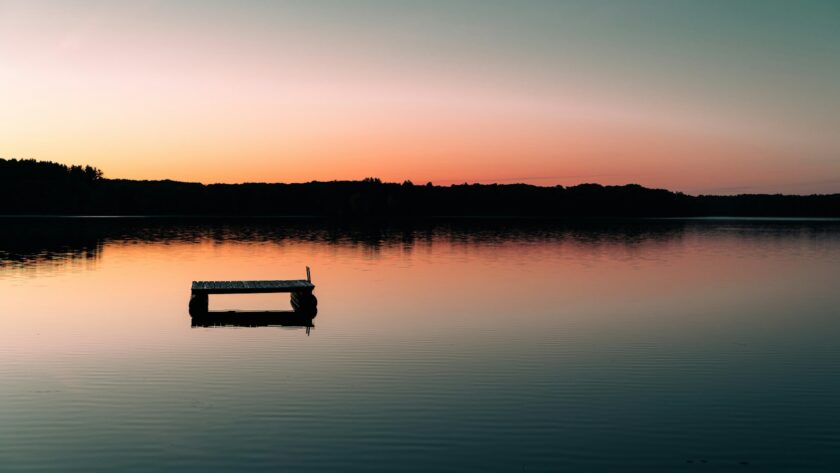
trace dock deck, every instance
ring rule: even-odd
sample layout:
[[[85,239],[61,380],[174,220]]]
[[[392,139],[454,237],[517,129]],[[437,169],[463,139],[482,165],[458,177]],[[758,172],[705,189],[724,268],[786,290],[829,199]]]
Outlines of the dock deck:
[[[315,288],[314,284],[306,280],[260,280],[256,281],[193,281],[191,291],[195,294],[243,294],[266,293],[310,292]]]
[[[192,316],[206,316],[208,312],[210,294],[245,294],[268,293],[290,293],[292,306],[297,313],[315,314],[317,301],[313,293],[315,286],[311,281],[310,268],[306,267],[307,280],[254,280],[222,281],[192,281],[191,296],[189,306],[189,311]]]

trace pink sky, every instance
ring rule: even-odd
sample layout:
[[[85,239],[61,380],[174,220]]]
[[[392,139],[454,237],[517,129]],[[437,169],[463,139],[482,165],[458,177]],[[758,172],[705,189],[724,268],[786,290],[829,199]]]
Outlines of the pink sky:
[[[840,143],[835,130],[839,93],[822,62],[806,70],[801,58],[732,55],[724,44],[706,45],[674,32],[650,32],[622,16],[593,15],[587,28],[576,27],[568,11],[553,10],[499,13],[490,9],[474,23],[460,22],[477,14],[467,4],[404,12],[370,0],[369,11],[344,11],[342,6],[313,4],[255,8],[226,2],[170,4],[158,2],[118,5],[90,0],[79,2],[3,2],[0,19],[0,158],[26,158],[95,165],[111,178],[162,179],[209,182],[290,182],[377,177],[390,181],[450,183],[471,182],[527,182],[544,185],[596,182],[608,184],[637,183],[693,193],[774,192],[840,192]],[[734,38],[744,54],[743,41],[761,53],[760,37]],[[810,57],[817,62],[826,51],[812,48]]]

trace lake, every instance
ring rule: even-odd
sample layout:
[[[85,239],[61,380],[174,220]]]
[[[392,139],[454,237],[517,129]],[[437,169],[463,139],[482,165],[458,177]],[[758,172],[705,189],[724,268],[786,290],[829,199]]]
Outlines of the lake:
[[[554,471],[838,471],[840,458],[840,221],[684,220],[557,222],[522,220],[476,220],[354,225],[314,220],[209,220],[78,218],[7,218],[0,220],[0,471]],[[193,326],[187,310],[192,280],[293,279],[304,278],[310,265],[319,308],[311,326]],[[210,296],[210,310],[289,309],[288,294]]]

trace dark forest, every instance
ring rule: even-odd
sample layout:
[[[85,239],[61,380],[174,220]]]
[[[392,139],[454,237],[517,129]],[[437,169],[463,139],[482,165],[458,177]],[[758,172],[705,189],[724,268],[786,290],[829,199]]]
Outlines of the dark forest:
[[[747,216],[756,217],[840,217],[840,194],[814,195],[747,194],[728,196],[701,195],[694,196],[662,189],[652,189],[633,184],[614,186],[591,184],[546,187],[523,184],[471,184],[443,186],[383,182],[373,177],[360,181],[340,181],[285,184],[278,183],[206,184],[171,181],[145,181],[105,178],[100,170],[89,166],[72,166],[33,160],[0,159],[0,215],[171,215],[220,216],[288,216],[369,217],[494,216],[563,218]]]

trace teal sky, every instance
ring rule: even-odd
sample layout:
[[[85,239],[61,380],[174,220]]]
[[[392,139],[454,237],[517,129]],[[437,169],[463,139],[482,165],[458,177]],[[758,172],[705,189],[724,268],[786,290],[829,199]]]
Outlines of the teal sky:
[[[378,175],[386,179],[447,182],[523,180],[543,184],[595,181],[610,183],[636,182],[691,192],[840,192],[840,1],[630,1],[252,1],[113,2],[109,1],[0,1],[0,100],[8,105],[0,112],[0,156],[91,162],[111,176],[215,181],[331,179]],[[197,175],[194,163],[207,163]]]

